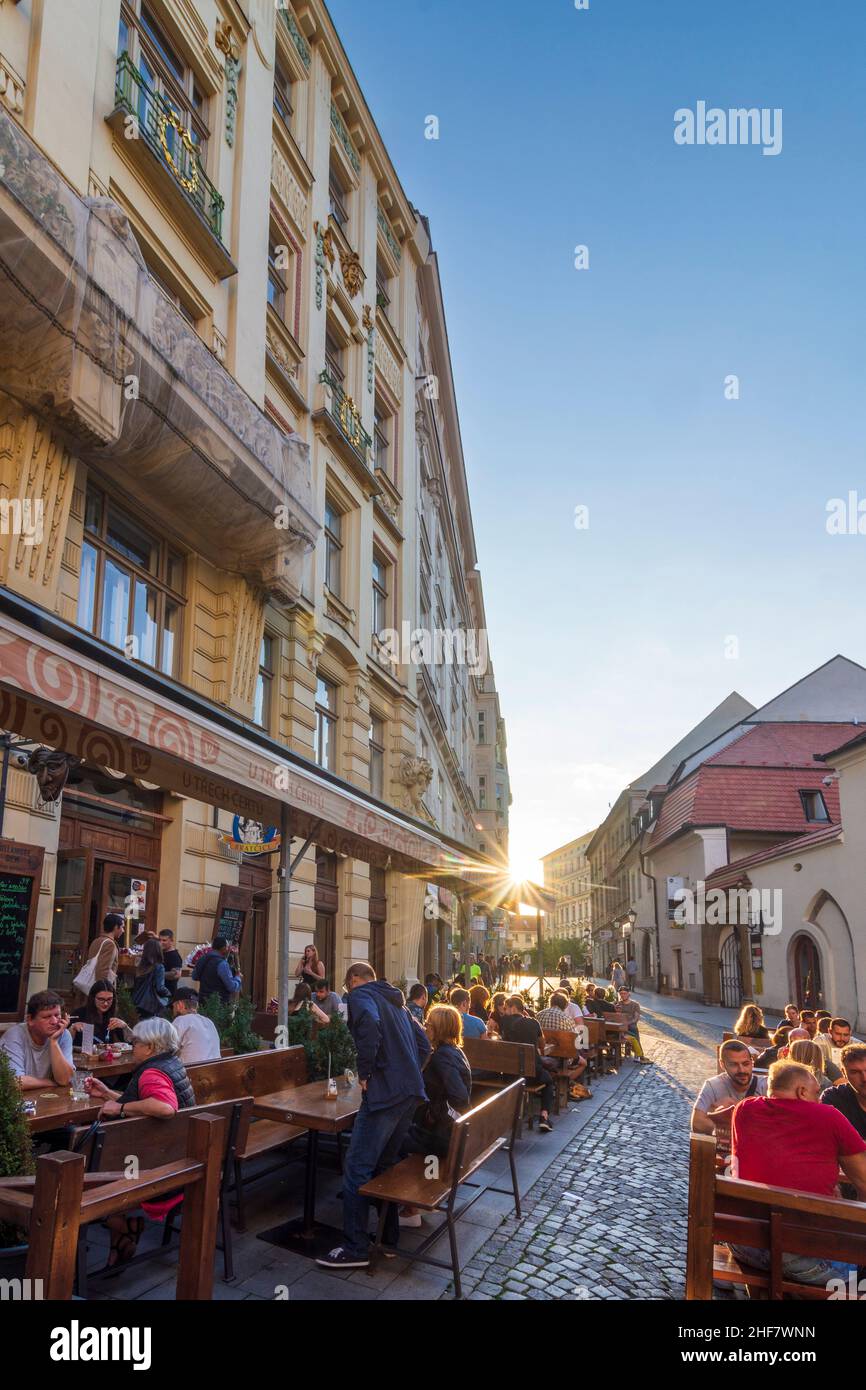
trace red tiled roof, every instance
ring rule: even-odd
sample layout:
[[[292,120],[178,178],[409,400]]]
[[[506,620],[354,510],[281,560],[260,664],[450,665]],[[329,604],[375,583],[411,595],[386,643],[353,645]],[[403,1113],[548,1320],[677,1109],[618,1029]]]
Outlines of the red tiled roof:
[[[706,878],[706,887],[725,888],[736,885],[748,877],[748,868],[791,854],[809,851],[823,844],[842,838],[843,830],[842,824],[835,824],[808,833],[735,861],[716,870]]]
[[[760,767],[815,767],[817,755],[828,752],[864,732],[863,726],[851,723],[779,723],[757,724],[709,759],[705,765],[714,765]]]

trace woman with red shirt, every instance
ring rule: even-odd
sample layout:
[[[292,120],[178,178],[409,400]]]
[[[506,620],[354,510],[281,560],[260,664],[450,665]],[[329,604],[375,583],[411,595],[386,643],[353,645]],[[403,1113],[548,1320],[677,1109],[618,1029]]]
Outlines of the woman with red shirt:
[[[86,1080],[90,1095],[105,1098],[99,1118],[146,1116],[169,1119],[180,1109],[194,1107],[195,1097],[187,1073],[178,1056],[179,1038],[173,1025],[165,1019],[154,1018],[138,1023],[132,1031],[132,1062],[135,1068],[123,1093],[113,1091],[94,1076]],[[108,1268],[133,1258],[144,1224],[144,1217],[119,1214],[109,1218],[107,1223],[112,1233]],[[182,1201],[182,1193],[142,1204],[142,1210],[150,1219],[163,1220],[168,1212]]]

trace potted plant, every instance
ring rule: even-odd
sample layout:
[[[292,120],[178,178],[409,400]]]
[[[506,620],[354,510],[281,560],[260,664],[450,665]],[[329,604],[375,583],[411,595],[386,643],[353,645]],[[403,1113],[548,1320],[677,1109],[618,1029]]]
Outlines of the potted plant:
[[[32,1175],[36,1171],[31,1136],[21,1104],[21,1092],[16,1078],[5,1054],[0,1051],[0,1178]],[[25,1232],[10,1223],[0,1222],[0,1265],[6,1277],[23,1275],[27,1248]]]

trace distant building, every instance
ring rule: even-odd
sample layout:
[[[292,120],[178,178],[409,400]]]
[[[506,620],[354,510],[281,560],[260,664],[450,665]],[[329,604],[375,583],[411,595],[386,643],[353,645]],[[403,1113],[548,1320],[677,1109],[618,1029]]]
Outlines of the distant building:
[[[544,886],[557,895],[556,911],[548,916],[545,923],[545,936],[550,937],[572,937],[588,945],[591,940],[592,907],[590,866],[585,852],[596,831],[590,831],[542,857]]]

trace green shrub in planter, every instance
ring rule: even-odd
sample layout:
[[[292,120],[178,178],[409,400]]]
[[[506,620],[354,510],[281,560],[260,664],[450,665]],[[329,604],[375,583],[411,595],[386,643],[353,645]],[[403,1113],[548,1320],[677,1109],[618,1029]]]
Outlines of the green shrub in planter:
[[[116,1014],[132,1028],[139,1020],[139,1014],[132,1000],[132,992],[128,985],[118,981],[116,989]]]
[[[28,1125],[21,1107],[22,1094],[6,1055],[0,1051],[0,1178],[32,1175],[35,1171],[35,1162],[31,1137]],[[27,1237],[15,1226],[0,1222],[0,1247],[15,1246]]]
[[[221,1046],[232,1048],[237,1054],[258,1051],[263,1040],[252,1028],[252,1021],[254,1013],[251,1001],[247,998],[239,998],[234,1002],[224,1002],[218,994],[211,994],[198,1011],[213,1022],[219,1035]]]

